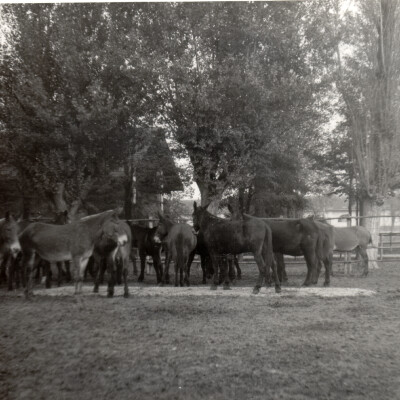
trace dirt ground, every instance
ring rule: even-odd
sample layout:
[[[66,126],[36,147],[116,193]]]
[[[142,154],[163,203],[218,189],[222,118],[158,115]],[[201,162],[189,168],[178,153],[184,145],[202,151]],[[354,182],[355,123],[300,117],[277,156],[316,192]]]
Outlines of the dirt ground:
[[[105,297],[105,287],[99,295],[92,294],[89,281],[83,295],[75,297],[71,286],[46,291],[41,285],[35,287],[35,297],[27,302],[20,291],[8,292],[5,287],[0,288],[0,399],[231,399],[400,399],[400,262],[384,263],[365,278],[336,274],[331,281],[330,295],[325,296],[321,278],[318,290],[299,288],[305,274],[305,267],[288,267],[289,282],[277,296],[272,289],[263,289],[257,297],[251,294],[256,277],[256,266],[243,267],[243,278],[229,291],[211,292],[208,286],[196,285],[200,280],[199,270],[193,269],[191,289],[160,288],[156,286],[154,274],[146,276],[144,285],[131,280],[131,298],[123,299],[121,288],[113,299]]]

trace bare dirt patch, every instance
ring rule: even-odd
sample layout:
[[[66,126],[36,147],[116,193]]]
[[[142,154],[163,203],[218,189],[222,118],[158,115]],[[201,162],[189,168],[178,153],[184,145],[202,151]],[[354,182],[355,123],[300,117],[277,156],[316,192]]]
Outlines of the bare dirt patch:
[[[338,276],[332,277],[332,288],[299,288],[305,273],[305,267],[289,269],[289,284],[284,286],[281,295],[276,295],[272,288],[262,290],[258,296],[250,294],[255,281],[256,267],[244,267],[244,279],[237,282],[231,291],[210,291],[208,286],[196,284],[200,281],[198,271],[194,270],[192,279],[194,286],[189,288],[157,287],[154,276],[146,276],[146,283],[140,285],[131,281],[131,297],[125,300],[119,287],[115,298],[106,299],[104,286],[99,296],[92,294],[89,282],[82,296],[73,296],[73,286],[44,290],[40,286],[35,288],[36,295],[30,302],[24,299],[20,291],[8,293],[5,288],[0,288],[0,399],[87,399],[91,398],[152,399],[400,399],[400,384],[398,378],[400,367],[400,265],[389,263],[365,278]]]

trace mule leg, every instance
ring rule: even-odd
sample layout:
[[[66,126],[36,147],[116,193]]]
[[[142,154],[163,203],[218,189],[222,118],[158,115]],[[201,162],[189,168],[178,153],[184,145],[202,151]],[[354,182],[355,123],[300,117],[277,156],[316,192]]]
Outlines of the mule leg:
[[[129,257],[123,257],[122,260],[122,271],[124,286],[124,297],[127,298],[129,297],[128,278],[128,271],[129,261]]]
[[[146,261],[146,256],[145,252],[141,251],[139,253],[140,256],[141,270],[140,274],[138,278],[138,282],[143,282],[144,278],[145,265]]]
[[[161,258],[159,252],[155,252],[152,256],[154,268],[155,268],[157,280],[157,283],[160,283],[162,280],[163,272]]]
[[[71,282],[72,278],[71,276],[70,265],[70,261],[66,261],[64,262],[65,270],[65,278],[67,283]]]
[[[168,283],[169,285],[169,268],[171,259],[170,252],[166,250],[165,261],[165,266],[162,280],[161,284],[164,285],[162,284]]]
[[[235,255],[234,258],[234,262],[236,269],[237,275],[237,279],[240,280],[241,278],[241,269],[239,263],[238,256]]]
[[[265,276],[267,268],[268,268],[269,271],[269,266],[267,267],[266,266],[263,258],[261,254],[262,253],[254,253],[254,258],[258,267],[259,271],[258,279],[254,288],[253,291],[254,294],[258,294],[262,286]]]
[[[16,272],[15,266],[15,262],[17,258],[13,259],[9,253],[5,255],[4,256],[1,269],[2,268],[4,263],[4,268],[7,269],[7,264],[9,264],[8,269],[8,277],[7,281],[8,285],[8,289],[9,291],[13,290],[13,283],[15,279],[16,281],[16,275],[15,270]]]
[[[26,279],[25,296],[28,300],[33,294],[33,280],[32,282],[33,274],[33,270],[35,258],[35,254],[33,251],[32,253],[24,254],[23,257],[23,265],[25,272]]]
[[[175,287],[178,287],[179,284],[178,271],[179,273],[178,269],[178,265],[176,261],[176,259],[174,263],[175,279]]]
[[[214,271],[213,280],[213,282],[210,289],[212,290],[216,290],[218,285],[219,280],[218,267],[219,267],[218,262],[218,258],[215,254],[211,254],[210,257],[213,267]]]
[[[181,265],[178,265],[179,274],[180,278],[180,286],[182,287],[184,286],[183,273],[183,269]]]
[[[115,259],[116,273],[116,283],[119,285],[123,284],[122,283],[122,274],[123,270],[122,257],[118,257]]]
[[[73,258],[73,262],[75,271],[75,295],[77,295],[81,294],[82,290],[82,285],[84,273],[88,260],[88,259],[85,260],[84,267],[83,266],[83,261],[80,256],[76,256]]]
[[[184,275],[185,273],[184,281],[189,288],[190,284],[190,279],[189,270],[190,266],[188,262],[189,259],[190,253],[189,256],[184,256],[183,259],[183,263],[182,267],[184,268]]]
[[[133,275],[136,276],[138,275],[137,264],[137,248],[132,247],[131,250],[130,259],[132,262],[133,271]]]
[[[186,265],[188,276],[190,276],[190,268],[192,263],[195,256],[195,250],[194,250],[189,254],[188,259]]]
[[[45,264],[43,272],[46,278],[45,283],[45,287],[47,288],[51,288],[52,275],[52,271],[51,264],[50,262],[45,262]]]
[[[312,274],[315,268],[317,268],[316,264],[318,260],[315,253],[315,249],[313,248],[308,248],[303,251],[303,252],[307,267],[307,273],[306,278],[302,286],[308,286],[311,284]]]
[[[228,256],[228,272],[230,281],[232,282],[236,280],[236,273],[234,263],[234,257],[236,256]]]
[[[62,282],[62,275],[63,273],[62,262],[57,262],[56,264],[58,273],[57,282],[57,286],[60,287]]]
[[[202,283],[206,285],[207,271],[206,257],[200,254],[200,260],[202,272]]]
[[[114,293],[114,288],[116,280],[116,270],[115,255],[118,250],[117,248],[114,252],[107,257],[107,270],[109,274],[108,289],[107,297],[113,297]]]
[[[7,265],[9,260],[10,254],[10,253],[7,252],[3,257],[0,267],[0,284],[5,283],[10,280],[10,273],[7,281]]]
[[[368,267],[369,260],[366,248],[360,246],[359,249],[359,253],[363,261],[364,266],[364,270],[362,276],[367,276],[369,271],[369,265]]]
[[[224,260],[223,269],[223,283],[224,281],[223,288],[225,290],[231,290],[230,284],[231,270],[233,266],[232,259],[227,258]]]
[[[324,286],[327,287],[330,285],[330,274],[332,267],[333,258],[333,254],[332,253],[328,255],[328,256],[325,261],[324,259],[325,271],[325,277]]]

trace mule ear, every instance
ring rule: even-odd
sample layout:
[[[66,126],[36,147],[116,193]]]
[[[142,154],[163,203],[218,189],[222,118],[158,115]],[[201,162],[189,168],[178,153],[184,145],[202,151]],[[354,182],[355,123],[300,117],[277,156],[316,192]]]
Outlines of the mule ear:
[[[205,211],[206,209],[207,211],[207,209],[211,203],[211,201],[209,202],[203,207]]]
[[[227,207],[229,211],[233,216],[234,212],[232,205],[228,203]]]
[[[64,216],[68,216],[68,210],[66,210],[62,213]]]
[[[195,200],[193,204],[194,211],[198,210],[197,209],[197,203]]]
[[[162,221],[165,219],[164,216],[159,212],[161,211],[156,212],[158,213],[159,220]]]
[[[9,211],[7,211],[5,215],[5,220],[8,221],[10,220],[11,215]]]

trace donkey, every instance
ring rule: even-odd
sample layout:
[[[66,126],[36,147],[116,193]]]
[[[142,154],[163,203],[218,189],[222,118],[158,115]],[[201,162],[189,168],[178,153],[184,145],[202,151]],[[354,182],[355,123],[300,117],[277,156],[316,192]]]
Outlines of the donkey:
[[[197,238],[192,227],[187,224],[181,223],[174,223],[159,213],[159,221],[154,238],[159,243],[165,242],[167,252],[166,255],[165,268],[162,283],[165,283],[169,270],[169,266],[171,259],[174,261],[175,271],[175,286],[178,286],[178,270],[180,273],[180,287],[185,283],[190,286],[188,270],[188,262],[191,252],[195,249],[197,242]],[[183,280],[183,272],[185,276]]]
[[[118,237],[117,227],[119,210],[110,210],[102,213],[86,217],[66,225],[56,225],[41,223],[31,223],[19,237],[23,254],[23,264],[27,273],[27,283],[25,291],[25,295],[28,299],[32,293],[32,271],[36,254],[48,261],[52,262],[73,260],[75,272],[75,294],[81,294],[82,288],[83,275],[89,258],[93,252],[95,242],[103,232],[104,224],[109,221],[114,223],[115,229],[112,233],[121,246],[127,241],[126,235]]]
[[[117,228],[118,236],[113,235],[113,231],[115,228],[114,223],[107,221],[104,226],[102,234],[96,242],[94,247],[93,256],[95,263],[97,266],[95,273],[94,293],[98,293],[99,283],[102,279],[106,268],[109,274],[108,289],[108,297],[112,297],[114,293],[114,288],[116,277],[117,258],[121,263],[122,269],[122,274],[124,281],[124,293],[125,297],[129,296],[127,284],[127,279],[130,253],[131,251],[131,231],[129,225],[123,221],[118,221]],[[121,244],[117,239],[125,235],[127,239],[125,243]]]
[[[225,220],[214,216],[207,211],[208,204],[203,207],[199,206],[194,202],[193,220],[194,230],[203,232],[206,245],[210,253],[214,270],[214,282],[210,289],[215,290],[218,284],[218,255],[235,254],[239,254],[245,252],[252,252],[259,270],[259,276],[253,291],[254,294],[259,293],[261,287],[265,276],[269,277],[269,268],[272,267],[275,284],[275,290],[278,294],[281,290],[280,283],[277,275],[276,266],[273,256],[272,247],[272,235],[271,230],[266,223],[259,219],[244,215],[242,220]],[[224,289],[229,289],[229,280],[225,274]]]

